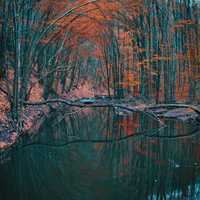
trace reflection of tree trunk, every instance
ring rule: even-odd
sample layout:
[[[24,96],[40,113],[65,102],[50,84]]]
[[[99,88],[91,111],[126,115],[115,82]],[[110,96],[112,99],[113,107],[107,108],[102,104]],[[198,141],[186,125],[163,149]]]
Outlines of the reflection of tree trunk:
[[[110,135],[111,130],[110,127],[111,123],[112,125],[110,118],[111,114],[110,109],[107,109],[107,118],[106,131],[107,135],[106,133],[106,139],[108,139]]]
[[[14,99],[13,110],[14,118],[16,122],[17,126],[17,130],[19,133],[20,129],[19,124],[21,108],[20,97],[20,90],[21,84],[20,86],[21,76],[21,26],[21,19],[20,21],[21,16],[20,9],[19,9],[16,1],[14,1],[12,5],[13,5],[13,22],[15,34],[15,64],[14,83]]]
[[[156,103],[158,104],[160,100],[160,88],[161,84],[160,80],[161,74],[161,70],[159,66],[158,65],[157,63],[157,71],[156,86]]]
[[[76,127],[74,123],[74,118],[73,120],[72,116],[69,115],[70,124],[72,128],[73,136],[76,136],[76,129],[77,131]]]

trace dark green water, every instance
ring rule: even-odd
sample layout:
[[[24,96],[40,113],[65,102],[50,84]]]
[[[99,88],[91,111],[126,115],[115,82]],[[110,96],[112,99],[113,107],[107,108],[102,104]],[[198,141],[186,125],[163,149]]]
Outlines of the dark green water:
[[[158,124],[153,118],[140,113],[130,113],[124,116],[117,114],[113,109],[103,108],[99,108],[94,110],[87,109],[73,114],[59,113],[52,114],[43,124],[38,133],[30,136],[23,137],[17,147],[1,154],[0,175],[0,199],[3,200],[144,200],[148,199],[193,200],[200,199],[200,137],[198,131],[195,126],[175,121],[166,121],[167,127],[157,132]],[[147,137],[158,133],[161,137]]]

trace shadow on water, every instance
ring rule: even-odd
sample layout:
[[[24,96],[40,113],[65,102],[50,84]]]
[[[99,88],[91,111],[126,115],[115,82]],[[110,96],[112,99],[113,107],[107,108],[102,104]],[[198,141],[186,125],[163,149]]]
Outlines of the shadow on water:
[[[7,155],[1,158],[0,173],[0,199],[7,200],[15,199],[16,200],[67,200],[123,200],[170,199],[187,199],[191,200],[200,198],[200,137],[194,125],[172,120],[165,120],[167,127],[157,132],[159,124],[153,119],[140,112],[128,113],[110,108],[98,108],[94,109],[87,109],[73,114],[57,112],[48,117],[41,127],[39,133],[23,137],[18,146],[5,154]],[[156,133],[160,136],[168,136],[166,137],[147,137]]]

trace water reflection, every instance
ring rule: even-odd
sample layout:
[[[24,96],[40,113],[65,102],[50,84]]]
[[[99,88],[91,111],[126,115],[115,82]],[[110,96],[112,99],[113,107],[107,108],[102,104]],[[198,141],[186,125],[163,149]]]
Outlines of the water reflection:
[[[199,199],[200,170],[200,138],[199,134],[193,134],[196,130],[195,126],[177,121],[166,121],[167,128],[161,130],[158,134],[165,137],[151,137],[155,132],[159,124],[153,119],[141,113],[120,113],[113,109],[103,108],[99,108],[94,110],[84,110],[77,113],[64,116],[64,113],[54,113],[46,120],[37,134],[24,137],[19,145],[21,147],[11,150],[8,154],[4,163],[0,164],[0,199],[8,200],[12,199],[21,200],[47,200],[67,199],[84,200],[97,199],[101,200],[132,199],[140,200],[153,199]],[[186,136],[189,132],[190,136],[184,137],[175,137],[177,136]],[[83,142],[70,143],[78,140]],[[104,140],[112,141],[107,143]]]

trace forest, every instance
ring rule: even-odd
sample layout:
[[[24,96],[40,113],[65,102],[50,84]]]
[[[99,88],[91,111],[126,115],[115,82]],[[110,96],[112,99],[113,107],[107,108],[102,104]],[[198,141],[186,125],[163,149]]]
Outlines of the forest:
[[[118,141],[124,141],[124,149],[131,147],[139,157],[141,166],[145,165],[145,161],[140,159],[140,155],[153,159],[150,155],[149,149],[153,148],[146,138],[137,145],[125,144],[126,140],[141,134],[145,137],[158,141],[162,138],[187,140],[188,137],[198,137],[200,124],[200,0],[195,0],[0,0],[0,152],[7,152],[16,147],[26,146],[26,142],[36,145],[41,140],[50,145],[54,144],[59,137],[65,137],[66,143],[95,143],[99,152],[99,143],[110,143]],[[168,186],[162,186],[164,188],[148,190],[146,196],[138,196],[138,191],[134,193],[136,199],[153,199],[154,191],[161,191],[158,195],[159,199],[167,199]],[[194,138],[190,138],[187,142],[189,147],[186,153],[188,160],[191,155],[200,160],[200,143],[196,142],[193,148],[189,142]],[[181,144],[176,144],[175,154],[168,153],[168,157],[183,160],[180,148]],[[159,149],[159,156],[166,159],[166,154]],[[48,126],[52,128],[54,135],[50,135]],[[170,188],[170,192],[178,190],[175,186]],[[86,121],[85,125],[80,122],[83,117]],[[170,149],[172,145],[168,140],[167,145]],[[130,163],[129,157],[123,162]],[[22,196],[17,199],[22,200],[27,198]],[[116,170],[113,174],[121,176]],[[6,160],[3,153],[2,163]],[[91,133],[90,126],[95,130]],[[88,200],[93,198],[85,197],[84,199]],[[150,132],[150,128],[157,131]],[[72,136],[78,140],[71,140]],[[81,200],[82,198],[76,197],[75,199]],[[102,130],[101,135],[97,130]],[[5,200],[13,197],[3,198]],[[160,145],[164,145],[163,140]],[[169,161],[171,166],[173,161]],[[198,161],[193,161],[199,165]],[[37,197],[32,199],[42,199]],[[103,127],[99,127],[101,123]]]

